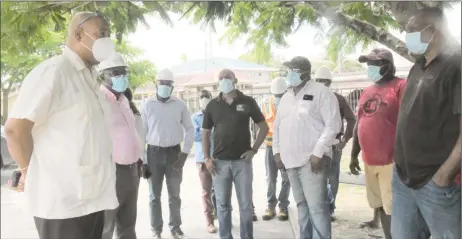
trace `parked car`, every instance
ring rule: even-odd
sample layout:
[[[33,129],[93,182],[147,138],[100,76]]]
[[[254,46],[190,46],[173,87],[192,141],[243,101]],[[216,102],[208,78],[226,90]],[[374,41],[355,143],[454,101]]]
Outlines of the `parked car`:
[[[4,127],[5,126],[1,125],[1,153],[0,157],[1,161],[1,168],[5,168],[3,167],[8,166],[15,164],[15,163],[10,154],[8,150],[5,132],[4,131]]]

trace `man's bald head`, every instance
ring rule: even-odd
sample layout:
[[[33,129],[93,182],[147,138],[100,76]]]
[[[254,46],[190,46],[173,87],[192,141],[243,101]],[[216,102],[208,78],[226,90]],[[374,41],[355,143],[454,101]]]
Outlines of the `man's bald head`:
[[[79,12],[74,14],[72,18],[68,27],[67,46],[75,52],[85,61],[87,61],[92,64],[97,64],[98,62],[94,58],[91,50],[94,41],[101,38],[110,36],[110,26],[108,21],[100,13],[94,12]]]
[[[435,7],[424,8],[419,10],[410,18],[406,27],[406,32],[410,33],[413,32],[422,32],[422,39],[426,43],[430,38],[435,37],[439,38],[448,36],[448,31],[447,22],[442,9]]]

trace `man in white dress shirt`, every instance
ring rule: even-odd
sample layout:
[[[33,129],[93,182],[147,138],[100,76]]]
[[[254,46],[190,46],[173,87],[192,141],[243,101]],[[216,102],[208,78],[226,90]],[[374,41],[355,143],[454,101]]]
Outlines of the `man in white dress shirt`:
[[[190,113],[185,104],[181,99],[171,95],[173,90],[174,80],[174,75],[169,69],[163,69],[156,75],[156,84],[157,92],[155,96],[147,101],[142,107],[141,114],[146,131],[147,155],[147,163],[152,176],[148,179],[150,190],[151,227],[154,238],[161,238],[163,226],[161,199],[161,195],[164,178],[165,176],[169,199],[170,218],[169,227],[174,238],[183,238],[183,233],[180,227],[182,222],[180,212],[181,208],[180,187],[182,181],[183,167],[186,159],[192,147],[194,138],[194,128],[191,120]],[[184,142],[182,150],[180,144]]]
[[[327,168],[332,152],[332,143],[341,127],[340,113],[337,99],[333,92],[323,85],[311,80],[311,63],[306,57],[296,57],[283,65],[288,68],[287,83],[291,86],[280,102],[274,126],[273,139],[273,151],[276,163],[280,169],[284,165],[287,171],[293,194],[298,210],[300,233],[300,239],[331,239],[331,224],[329,207],[327,203]]]
[[[114,51],[114,46],[110,37],[110,25],[99,13],[84,12],[76,14],[72,19],[68,30],[67,43],[62,55],[56,56],[43,62],[33,69],[25,79],[14,107],[5,126],[9,150],[19,166],[22,176],[17,191],[25,190],[27,204],[35,222],[39,237],[43,239],[101,239],[104,222],[104,211],[118,207],[115,184],[115,165],[112,159],[112,140],[110,136],[108,116],[109,111],[105,96],[99,89],[100,85],[97,81],[98,72],[93,68],[98,63],[107,59]]]

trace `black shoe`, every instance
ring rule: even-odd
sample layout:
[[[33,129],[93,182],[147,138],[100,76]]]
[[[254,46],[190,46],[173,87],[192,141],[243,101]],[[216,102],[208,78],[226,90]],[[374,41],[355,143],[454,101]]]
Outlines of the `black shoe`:
[[[173,238],[176,239],[182,239],[184,236],[184,234],[180,228],[177,229],[171,232]]]
[[[162,237],[161,236],[161,232],[159,231],[154,231],[153,233],[153,237],[156,239],[161,239]]]
[[[286,209],[280,209],[279,213],[277,217],[278,217],[278,220],[283,221],[287,221],[289,217],[288,212],[288,210]]]
[[[253,214],[253,221],[258,221],[258,218],[256,214],[255,213],[254,211]]]

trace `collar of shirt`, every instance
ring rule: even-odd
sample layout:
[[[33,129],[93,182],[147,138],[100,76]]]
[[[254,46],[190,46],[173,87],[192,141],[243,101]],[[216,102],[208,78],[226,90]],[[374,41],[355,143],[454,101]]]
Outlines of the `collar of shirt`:
[[[424,54],[416,58],[416,62],[415,63],[419,65],[421,69],[423,69],[427,68],[432,64],[435,62],[436,62],[442,58],[444,58],[452,56],[454,53],[455,52],[459,52],[460,54],[460,45],[458,45],[450,43],[446,43],[441,46],[441,50],[437,55],[430,63],[430,64],[426,66],[426,63],[427,61]]]
[[[157,94],[151,98],[151,102],[152,101],[163,103],[168,103],[174,101],[178,100],[177,99],[175,96],[171,95],[165,102],[160,100],[157,95]]]
[[[112,92],[106,87],[102,85],[101,84],[100,88],[105,94],[106,98],[111,102],[114,103],[120,101],[121,101],[122,98],[125,97],[124,94],[121,93],[119,96],[119,101],[116,96],[113,92]]]
[[[90,73],[92,78],[92,82],[88,82],[91,86],[95,88],[98,84],[97,80],[96,79],[98,78],[99,74],[93,65],[91,68],[87,68],[87,67],[82,59],[73,51],[68,47],[66,47],[68,46],[64,47],[63,52],[64,57],[68,59],[77,71],[83,71],[86,69],[88,69]]]
[[[236,97],[233,99],[238,99],[244,96],[244,94],[240,91],[236,89],[235,92],[236,90]],[[223,94],[224,93],[220,92],[218,97],[217,98],[218,101],[224,100]]]
[[[298,95],[295,95],[294,90],[294,88],[293,87],[285,93],[290,95],[292,96],[296,96],[295,97],[299,95],[314,84],[315,82],[312,80],[308,80],[302,88],[297,94]]]

